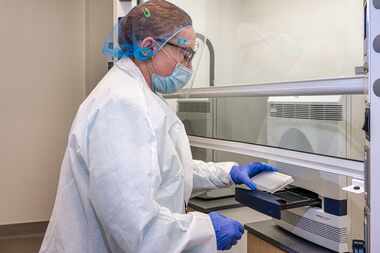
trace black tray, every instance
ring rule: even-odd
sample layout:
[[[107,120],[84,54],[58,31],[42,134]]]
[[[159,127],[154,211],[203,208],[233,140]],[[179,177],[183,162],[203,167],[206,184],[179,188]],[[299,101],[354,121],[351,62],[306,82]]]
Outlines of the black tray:
[[[254,191],[238,188],[236,188],[235,199],[244,205],[277,219],[281,219],[281,211],[283,210],[307,206],[316,206],[321,207],[321,200],[318,195],[318,194],[299,187],[290,187],[286,189],[272,194],[267,192],[259,191]]]

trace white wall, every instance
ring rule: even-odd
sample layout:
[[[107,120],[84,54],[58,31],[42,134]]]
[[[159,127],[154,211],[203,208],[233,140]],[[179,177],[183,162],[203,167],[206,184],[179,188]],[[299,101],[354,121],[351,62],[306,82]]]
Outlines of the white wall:
[[[102,78],[107,71],[107,61],[102,52],[103,44],[106,38],[112,32],[113,22],[113,5],[111,0],[86,0],[86,93],[88,94],[97,84]]]
[[[0,4],[0,32],[2,40],[0,51],[0,113],[1,117],[0,146],[1,173],[0,180],[0,224],[4,224],[39,221],[48,219],[55,194],[59,168],[66,143],[66,137],[74,114],[84,94],[83,21],[83,2],[76,0],[40,0],[22,1],[2,0]]]
[[[0,180],[0,225],[41,221],[45,221],[49,219],[55,196],[60,167],[70,126],[79,104],[106,72],[107,64],[101,53],[102,44],[107,34],[112,31],[112,1],[104,0],[40,0],[22,1],[2,0],[0,4],[0,32],[2,39],[0,50],[0,116],[0,138],[2,142],[0,146],[1,173]]]

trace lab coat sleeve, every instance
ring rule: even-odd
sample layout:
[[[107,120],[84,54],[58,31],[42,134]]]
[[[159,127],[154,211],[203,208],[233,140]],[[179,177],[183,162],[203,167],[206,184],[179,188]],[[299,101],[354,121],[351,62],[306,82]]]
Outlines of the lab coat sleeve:
[[[144,253],[148,252],[163,253],[192,252],[211,253],[216,252],[216,241],[213,227],[208,215],[196,212],[187,214],[175,213],[156,203],[154,185],[160,175],[157,161],[156,140],[149,121],[141,107],[119,99],[113,99],[97,111],[95,118],[89,127],[87,145],[88,150],[89,184],[89,199],[103,230],[111,252],[125,252]]]
[[[208,163],[201,161],[197,160],[193,160],[193,193],[219,188],[227,187],[233,184],[233,182],[229,175],[232,167],[238,163],[232,162],[222,162],[218,163],[208,162]]]

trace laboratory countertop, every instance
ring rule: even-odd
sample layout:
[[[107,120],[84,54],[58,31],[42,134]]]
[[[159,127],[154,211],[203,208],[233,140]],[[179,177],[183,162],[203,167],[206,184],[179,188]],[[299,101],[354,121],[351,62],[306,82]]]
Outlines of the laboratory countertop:
[[[234,197],[229,197],[227,198],[223,198],[212,200],[204,200],[196,198],[192,198],[188,203],[188,207],[196,211],[202,212],[205,213],[222,210],[235,208],[242,207],[243,205],[236,201]]]
[[[274,246],[288,253],[333,253],[333,251],[327,249],[305,240],[292,234],[277,226],[273,220],[251,223],[245,225],[245,229],[250,233],[265,241]]]

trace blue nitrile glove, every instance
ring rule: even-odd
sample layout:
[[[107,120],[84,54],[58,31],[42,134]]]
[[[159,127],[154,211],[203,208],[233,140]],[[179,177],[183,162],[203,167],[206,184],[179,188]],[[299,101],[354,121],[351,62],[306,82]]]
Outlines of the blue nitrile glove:
[[[209,216],[211,220],[215,231],[217,243],[217,250],[228,250],[240,240],[244,232],[244,226],[239,222],[230,218],[224,216],[217,212],[210,212]]]
[[[248,163],[250,164],[239,166],[240,165],[234,166],[233,166],[230,172],[230,176],[234,183],[237,184],[244,184],[253,190],[256,190],[256,186],[251,180],[251,178],[262,172],[267,171],[276,171],[278,170],[274,167],[268,164],[264,163]]]

